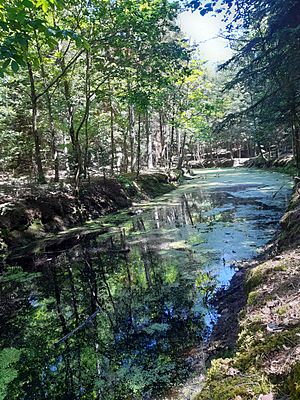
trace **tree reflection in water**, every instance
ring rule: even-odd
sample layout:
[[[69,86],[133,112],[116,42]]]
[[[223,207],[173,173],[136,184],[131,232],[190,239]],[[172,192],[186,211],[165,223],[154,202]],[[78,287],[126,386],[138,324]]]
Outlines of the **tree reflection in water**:
[[[202,343],[203,336],[207,333],[209,309],[205,303],[216,287],[228,284],[234,272],[234,262],[253,257],[273,236],[290,193],[289,178],[275,173],[227,170],[217,177],[213,171],[207,171],[207,180],[197,179],[143,208],[133,216],[124,215],[109,216],[100,221],[111,232],[106,236],[91,232],[77,245],[70,249],[53,252],[46,248],[32,256],[24,257],[9,263],[17,266],[5,266],[1,277],[0,300],[1,331],[0,336],[0,399],[40,400],[99,399],[111,400],[128,399],[157,399],[166,388],[185,380],[190,373],[185,354]]]
[[[202,314],[195,310],[195,305],[199,300],[198,293],[204,289],[196,285],[195,273],[190,274],[178,264],[161,259],[159,255],[143,244],[139,249],[135,248],[129,253],[103,252],[78,246],[46,261],[33,272],[26,272],[26,267],[7,267],[2,282],[0,304],[4,305],[1,343],[4,348],[13,347],[21,350],[19,361],[10,365],[11,378],[17,370],[18,375],[8,386],[11,399],[94,399],[145,398],[163,390],[169,383],[182,380],[188,372],[188,367],[179,355],[187,348],[200,342],[203,331]]]

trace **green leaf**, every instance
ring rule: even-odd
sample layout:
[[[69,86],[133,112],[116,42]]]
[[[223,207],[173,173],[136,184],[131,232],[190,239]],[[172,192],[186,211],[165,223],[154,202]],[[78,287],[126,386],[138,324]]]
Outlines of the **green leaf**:
[[[8,31],[8,28],[7,23],[3,22],[5,21],[0,21],[0,26],[4,31]]]
[[[9,66],[11,60],[9,59],[7,59],[7,61],[6,59],[2,65],[2,68],[5,69]]]
[[[24,7],[33,8],[33,5],[31,1],[29,0],[23,0],[23,3]]]
[[[16,378],[17,378],[18,374],[17,364],[21,355],[21,350],[14,348],[3,348],[0,353],[0,400],[7,398],[9,384]]]
[[[13,72],[16,72],[14,73],[18,72],[19,68],[19,65],[14,59],[11,64],[11,69],[12,67]]]
[[[18,43],[22,46],[24,46],[24,47],[28,45],[28,41],[27,38],[18,34],[17,34],[15,38]]]

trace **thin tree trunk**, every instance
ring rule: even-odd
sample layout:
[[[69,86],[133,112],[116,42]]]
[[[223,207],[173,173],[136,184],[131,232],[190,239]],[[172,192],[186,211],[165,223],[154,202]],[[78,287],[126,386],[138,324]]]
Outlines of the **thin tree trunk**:
[[[163,117],[162,112],[159,113],[159,117],[160,135],[160,150],[161,148],[160,155],[160,163],[161,165],[165,164],[163,162],[165,147],[165,143],[164,128]]]
[[[113,110],[112,97],[110,81],[108,81],[109,96],[110,106],[110,130],[111,150],[111,165],[110,167],[111,171],[111,175],[114,175],[114,171],[115,155],[115,147],[114,128],[114,115]]]
[[[138,119],[138,123],[137,140],[137,171],[136,175],[138,178],[140,171],[141,153],[141,117],[139,113]]]
[[[135,145],[135,129],[134,125],[135,125],[134,117],[134,113],[133,109],[131,105],[129,105],[128,108],[129,129],[130,139],[130,168],[131,172],[133,172],[135,167],[135,153],[134,149]]]
[[[299,125],[295,123],[293,129],[294,155],[295,157],[298,174],[300,175],[300,130]]]
[[[67,108],[68,119],[69,135],[70,136],[73,149],[74,163],[73,167],[74,175],[74,193],[76,197],[79,197],[80,184],[80,180],[82,171],[82,156],[81,147],[79,141],[78,131],[75,133],[74,120],[74,108],[71,99],[71,91],[70,86],[67,75],[64,78],[64,94],[66,102]],[[65,68],[64,58],[61,61],[61,66],[62,72]]]
[[[174,148],[174,144],[175,128],[175,110],[174,106],[173,106],[171,122],[171,136],[170,141],[169,158],[169,168],[173,167],[172,166],[173,152]]]
[[[185,151],[186,138],[187,134],[185,130],[183,137],[183,140],[181,148],[181,153],[178,161],[178,165],[177,167],[178,169],[182,169],[183,161],[184,161]]]
[[[90,102],[90,55],[88,51],[86,51],[86,69],[85,90],[86,101],[85,120],[85,139],[84,160],[84,177],[86,180],[87,176],[89,163],[89,139],[88,124],[89,120]]]
[[[147,159],[148,169],[152,169],[153,167],[153,157],[152,144],[153,146],[152,139],[152,133],[150,127],[148,110],[145,115],[145,128],[147,139]]]
[[[127,144],[128,136],[128,129],[126,128],[124,129],[123,142],[123,155],[124,159],[122,167],[122,171],[126,173],[128,172],[128,148]]]
[[[59,183],[59,160],[57,147],[57,143],[55,131],[55,127],[53,114],[52,101],[49,92],[50,91],[45,89],[47,89],[47,81],[45,69],[43,60],[41,52],[41,48],[39,44],[38,39],[36,32],[35,31],[36,42],[39,60],[40,62],[40,68],[43,81],[43,85],[45,92],[47,108],[48,112],[49,123],[51,138],[51,149],[54,171],[54,181]]]
[[[35,160],[37,167],[37,179],[39,183],[44,184],[46,183],[46,180],[43,169],[41,155],[41,140],[40,135],[38,129],[37,120],[38,116],[37,101],[35,82],[34,78],[31,64],[28,62],[27,64],[30,83],[31,93],[30,99],[31,97],[32,119],[32,131],[34,139],[35,149]]]

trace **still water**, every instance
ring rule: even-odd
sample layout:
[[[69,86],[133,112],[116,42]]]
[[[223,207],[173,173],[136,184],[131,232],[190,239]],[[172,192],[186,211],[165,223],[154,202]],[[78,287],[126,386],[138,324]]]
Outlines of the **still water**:
[[[291,193],[291,179],[287,176],[272,172],[240,169],[198,171],[193,179],[186,182],[174,191],[162,197],[135,207],[129,212],[124,212],[86,224],[88,234],[73,246],[47,249],[40,245],[34,255],[12,259],[5,267],[1,276],[0,307],[1,326],[0,341],[0,399],[40,400],[98,399],[112,400],[123,399],[159,399],[174,385],[181,384],[189,379],[193,371],[186,355],[193,349],[200,348],[218,315],[208,302],[218,288],[228,285],[240,262],[255,257],[275,234]],[[100,226],[106,227],[106,234],[97,233]]]

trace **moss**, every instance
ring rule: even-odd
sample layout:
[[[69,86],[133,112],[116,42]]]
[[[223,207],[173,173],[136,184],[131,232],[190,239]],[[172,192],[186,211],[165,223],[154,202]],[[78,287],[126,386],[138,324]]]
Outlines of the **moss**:
[[[257,302],[259,295],[260,294],[256,291],[251,291],[253,292],[250,292],[248,296],[247,303],[250,306],[255,305]]]
[[[9,235],[9,229],[5,227],[6,228],[2,228],[1,230],[0,237],[4,239],[7,239]]]
[[[272,269],[275,271],[287,271],[288,267],[285,265],[277,265]]]
[[[300,328],[295,328],[288,331],[278,332],[270,334],[265,333],[258,335],[254,335],[252,331],[248,329],[248,334],[247,332],[242,341],[240,336],[239,340],[241,347],[236,359],[236,365],[240,368],[246,369],[252,366],[257,367],[261,365],[264,360],[268,355],[281,349],[285,346],[291,346],[291,344],[297,345],[296,344],[299,338],[299,337],[296,335],[300,333]]]
[[[283,166],[272,167],[271,170],[279,173],[283,173],[288,175],[293,176],[293,177],[298,175],[298,171],[296,165],[292,163],[288,163],[290,164]]]
[[[155,197],[169,192],[177,187],[168,181],[168,175],[160,173],[150,174],[142,174],[137,177],[135,173],[127,173],[127,174],[118,175],[117,179],[127,194],[131,196],[142,197],[144,193],[150,197]],[[178,180],[177,175],[173,177],[173,180]]]
[[[151,197],[154,197],[167,193],[172,190],[175,189],[175,185],[172,183],[168,183],[167,177],[161,174],[156,174],[154,175],[142,175],[137,179],[137,183],[146,194]]]
[[[287,314],[288,308],[285,306],[283,306],[277,309],[277,314],[281,316],[283,316]]]
[[[283,264],[284,265],[275,265],[275,266],[269,263],[263,263],[253,269],[249,271],[246,282],[246,289],[250,292],[255,288],[264,282],[264,281],[272,272],[285,271],[287,270],[287,266]]]
[[[238,396],[241,396],[243,400],[257,400],[257,397],[262,393],[269,393],[270,389],[270,385],[266,378],[260,374],[256,373],[246,374],[242,374],[234,368],[234,361],[231,359],[219,359],[213,361],[210,369],[208,373],[206,383],[201,393],[196,398],[196,400],[225,400],[234,399]]]
[[[299,400],[300,398],[300,362],[299,362],[294,365],[290,374],[286,381],[286,383],[285,388],[287,393],[286,394],[290,396],[292,400]]]
[[[33,232],[37,232],[44,231],[44,227],[40,219],[34,219],[29,226],[28,229],[29,230]]]
[[[269,271],[266,265],[267,264],[261,264],[250,271],[248,274],[246,282],[246,288],[249,292],[251,291],[262,283],[265,277],[268,275]]]

